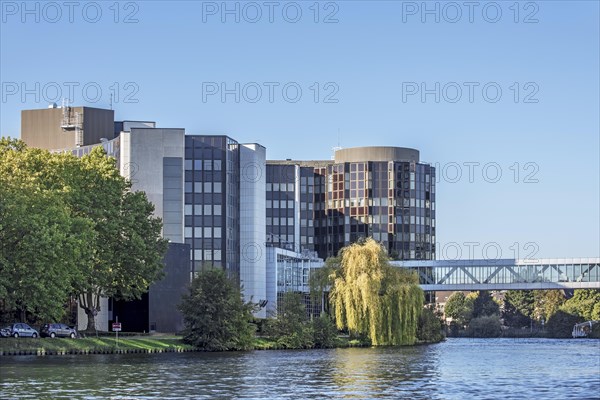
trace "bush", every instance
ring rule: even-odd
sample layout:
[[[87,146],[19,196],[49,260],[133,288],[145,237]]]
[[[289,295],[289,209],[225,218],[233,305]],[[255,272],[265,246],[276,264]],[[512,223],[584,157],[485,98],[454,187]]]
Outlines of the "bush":
[[[312,321],[312,325],[313,341],[314,347],[319,348],[331,348],[335,347],[338,343],[338,333],[337,329],[335,325],[331,319],[328,314],[324,313],[320,317],[316,318]]]
[[[444,339],[444,336],[442,332],[442,324],[440,320],[430,308],[424,308],[420,316],[417,331],[417,340],[424,342],[438,342]]]
[[[476,318],[471,320],[467,329],[467,334],[472,337],[483,337],[481,338],[499,337],[501,334],[501,323],[498,315],[491,315],[489,316],[484,316]]]
[[[184,342],[208,351],[241,350],[251,349],[253,344],[255,325],[250,323],[255,304],[249,303],[244,303],[239,286],[227,278],[223,269],[210,268],[200,273],[192,282],[188,293],[183,296],[180,309],[183,314],[185,327],[184,332]]]
[[[283,296],[278,305],[278,313],[276,318],[270,321],[265,328],[266,333],[277,340],[277,344],[282,348],[290,349],[309,348],[313,347],[313,333],[312,328],[308,322],[305,307],[302,301],[302,294],[291,292],[286,292]]]
[[[550,317],[546,325],[546,328],[549,336],[555,338],[571,338],[572,334],[573,326],[576,324],[584,321],[584,318],[567,312],[563,310],[559,310],[554,314]]]

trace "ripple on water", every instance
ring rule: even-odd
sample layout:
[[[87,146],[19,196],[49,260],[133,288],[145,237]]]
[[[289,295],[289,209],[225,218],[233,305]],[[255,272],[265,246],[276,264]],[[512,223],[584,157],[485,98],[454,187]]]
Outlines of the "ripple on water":
[[[452,399],[594,398],[600,391],[600,340],[507,339],[451,339],[437,345],[395,348],[369,348],[293,351],[267,351],[228,353],[184,353],[103,355],[48,357],[3,357],[0,369],[0,398],[113,399],[197,399],[228,398],[251,399],[315,399],[332,398],[365,399],[371,398]]]

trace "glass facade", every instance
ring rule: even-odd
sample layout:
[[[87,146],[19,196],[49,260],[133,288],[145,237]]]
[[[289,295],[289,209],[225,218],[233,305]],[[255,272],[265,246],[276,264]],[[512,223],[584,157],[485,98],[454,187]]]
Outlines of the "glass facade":
[[[273,165],[267,164],[266,169],[266,243],[271,246],[274,246],[294,251],[299,251],[297,232],[299,222],[297,216],[299,209],[299,202],[297,201],[298,187],[298,177],[299,167],[296,165]]]
[[[326,204],[328,233],[328,241],[327,256],[335,255],[341,248],[362,238],[371,237],[385,246],[392,258],[407,260],[426,260],[435,259],[435,168],[427,164],[404,161],[367,161],[333,164],[327,168]]]
[[[185,203],[184,207],[185,221],[185,242],[191,246],[192,273],[199,272],[203,266],[212,265],[224,268],[230,277],[239,279],[240,264],[239,237],[240,233],[239,220],[239,177],[240,159],[238,143],[227,136],[185,136]]]
[[[267,231],[267,244],[297,251],[316,251],[321,259],[336,255],[341,248],[362,238],[371,237],[384,245],[392,258],[403,260],[435,260],[435,168],[427,164],[408,161],[373,161],[337,163],[331,162],[303,162],[287,161],[267,163],[266,223]]]
[[[326,240],[319,235],[326,233],[324,221],[325,178],[323,174],[326,169],[290,163],[292,164],[267,164],[266,203],[266,244],[299,252],[319,252],[321,246],[325,246]]]

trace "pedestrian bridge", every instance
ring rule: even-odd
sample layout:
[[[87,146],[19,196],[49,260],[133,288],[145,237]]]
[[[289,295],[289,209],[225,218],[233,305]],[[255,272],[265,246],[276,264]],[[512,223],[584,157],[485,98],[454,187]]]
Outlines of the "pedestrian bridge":
[[[396,267],[412,269],[418,272],[421,288],[425,291],[447,291],[506,290],[561,289],[600,289],[600,258],[575,258],[571,259],[537,259],[533,260],[501,259],[492,260],[480,259],[451,261],[447,260],[392,261],[391,264]]]

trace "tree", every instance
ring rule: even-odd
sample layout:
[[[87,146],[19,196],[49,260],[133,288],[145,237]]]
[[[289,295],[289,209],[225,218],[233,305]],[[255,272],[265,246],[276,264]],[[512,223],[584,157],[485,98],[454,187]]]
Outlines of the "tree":
[[[489,291],[478,291],[473,303],[473,317],[476,318],[487,316],[498,315],[500,311],[498,303],[494,300]]]
[[[385,249],[373,239],[369,238],[344,248],[340,252],[340,262],[330,276],[331,287],[330,301],[335,311],[336,324],[339,329],[348,329],[351,333],[368,336],[374,346],[415,344],[418,319],[423,306],[424,295],[418,284],[418,279],[415,274],[391,266]]]
[[[548,320],[546,325],[548,333],[550,337],[559,338],[570,338],[572,334],[572,330],[574,325],[578,323],[582,322],[586,319],[578,315],[565,311],[562,307],[556,313],[552,314]]]
[[[306,310],[302,300],[302,294],[294,292],[285,292],[278,303],[277,317],[270,322],[268,331],[270,336],[276,338],[279,346],[285,348],[309,348],[313,347],[313,332],[308,321]]]
[[[70,154],[52,154],[44,150],[27,148],[21,141],[2,139],[0,148],[3,204],[2,208],[3,218],[0,235],[4,236],[0,261],[4,267],[0,277],[0,295],[5,303],[11,304],[11,299],[19,298],[14,288],[7,289],[8,285],[19,285],[31,288],[22,292],[23,306],[29,311],[40,308],[44,303],[42,297],[54,307],[59,298],[62,303],[70,293],[76,295],[88,318],[87,330],[95,330],[94,314],[100,310],[100,298],[104,296],[123,300],[138,299],[148,289],[149,285],[161,276],[163,267],[162,260],[167,248],[167,241],[161,238],[162,222],[152,215],[154,209],[144,193],[131,191],[131,183],[121,177],[116,167],[114,158],[107,157],[103,149],[99,146],[80,159]],[[55,311],[41,311],[46,318],[57,319]],[[24,278],[19,280],[17,275],[7,275],[17,270]],[[45,274],[50,275],[47,286],[43,281]],[[53,279],[60,280],[60,284],[52,286]]]
[[[470,321],[473,316],[473,302],[472,296],[468,297],[462,292],[454,292],[448,299],[444,310],[446,317],[452,318],[452,323],[460,328],[464,328]]]
[[[501,325],[498,313],[490,315],[484,315],[480,317],[474,318],[470,321],[467,331],[468,335],[475,337],[497,337],[501,335]]]
[[[256,305],[250,302],[244,302],[239,286],[229,279],[223,269],[213,268],[206,268],[192,281],[188,293],[184,294],[179,307],[183,315],[185,328],[184,333],[184,341],[197,347],[209,351],[238,350],[252,349],[255,326],[250,322]]]
[[[580,317],[587,321],[592,320],[600,320],[600,290],[594,289],[576,289],[572,298],[568,299],[560,309],[570,314],[579,316]]]
[[[63,316],[65,309],[64,305],[73,291],[73,284],[82,277],[78,262],[90,256],[92,250],[88,244],[94,237],[92,227],[88,220],[73,215],[59,189],[48,187],[45,178],[48,174],[51,161],[55,156],[45,151],[26,148],[23,142],[2,138],[0,142],[0,305],[5,313],[19,313],[21,320],[45,320],[58,320]]]
[[[559,311],[560,306],[566,301],[563,290],[534,290],[534,314],[537,320],[541,320],[548,321],[552,315]]]
[[[529,326],[534,316],[535,300],[533,291],[529,290],[508,290],[504,296],[504,306],[502,312],[503,319],[506,325],[514,327],[518,327]]]
[[[78,296],[80,307],[85,311],[88,318],[87,330],[95,330],[95,315],[100,309],[100,297],[111,297],[121,300],[139,299],[147,291],[150,284],[160,278],[163,270],[163,257],[167,248],[167,241],[161,237],[162,224],[160,219],[153,216],[154,207],[143,192],[131,192],[131,183],[122,177],[116,167],[114,158],[107,157],[103,147],[96,147],[90,153],[80,159],[67,155],[57,161],[54,169],[56,184],[64,186],[66,200],[74,214],[85,218],[91,221],[95,235],[91,244],[93,249],[93,256],[80,262],[84,278],[76,282],[75,291]]]
[[[334,323],[331,319],[327,313],[323,313],[320,317],[313,319],[312,323],[313,341],[314,347],[319,348],[331,348],[336,347],[338,340],[338,331]]]
[[[419,322],[417,332],[417,337],[420,341],[429,343],[434,342],[438,342],[443,340],[444,336],[442,332],[442,322],[432,309],[426,306],[423,310],[419,318]]]

